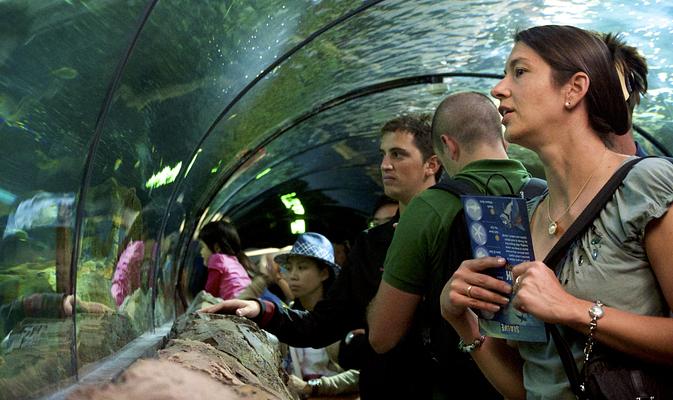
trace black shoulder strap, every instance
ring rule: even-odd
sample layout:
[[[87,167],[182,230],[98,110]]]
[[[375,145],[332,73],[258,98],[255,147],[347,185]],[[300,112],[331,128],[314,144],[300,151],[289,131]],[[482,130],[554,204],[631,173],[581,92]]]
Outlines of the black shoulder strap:
[[[544,261],[546,265],[555,270],[567,252],[569,245],[578,237],[585,232],[617,190],[628,173],[635,164],[648,157],[634,159],[627,162],[618,169],[584,210],[578,217],[576,221],[572,224],[550,251]],[[580,386],[581,382],[580,375],[568,344],[562,336],[556,325],[552,324],[545,324],[551,335],[563,364],[567,376],[574,394],[579,398],[583,398],[584,396]]]
[[[482,193],[472,183],[466,180],[457,179],[451,178],[445,176],[437,183],[430,189],[438,189],[442,190],[447,191],[459,197],[462,195],[477,195]]]
[[[452,193],[457,196],[466,195],[478,195],[483,193],[478,190],[476,186],[467,180],[455,179],[444,176],[437,184],[431,187],[433,189],[441,189]],[[546,181],[538,178],[531,177],[523,186],[521,189],[524,199],[530,199],[544,193],[547,189]]]

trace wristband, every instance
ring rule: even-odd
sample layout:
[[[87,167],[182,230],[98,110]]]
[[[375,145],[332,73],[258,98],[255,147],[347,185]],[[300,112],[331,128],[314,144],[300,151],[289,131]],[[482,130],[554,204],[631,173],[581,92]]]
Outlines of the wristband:
[[[461,337],[458,344],[458,348],[461,352],[470,353],[474,351],[480,347],[482,345],[486,338],[483,334],[479,338],[475,339],[472,343],[466,345],[464,341]]]

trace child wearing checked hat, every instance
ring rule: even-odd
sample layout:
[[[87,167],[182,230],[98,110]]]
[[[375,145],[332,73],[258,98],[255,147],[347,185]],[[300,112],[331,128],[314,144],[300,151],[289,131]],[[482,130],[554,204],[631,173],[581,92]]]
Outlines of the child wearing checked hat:
[[[311,310],[323,297],[340,271],[340,267],[334,262],[334,254],[331,242],[321,234],[308,232],[299,236],[288,253],[277,255],[274,259],[281,267],[285,277],[295,297],[293,308]],[[338,342],[325,348],[319,349],[290,347],[291,362],[289,388],[295,392],[303,396],[332,395],[356,392],[358,387],[359,377],[359,372],[355,370],[344,371],[336,362],[338,354]]]

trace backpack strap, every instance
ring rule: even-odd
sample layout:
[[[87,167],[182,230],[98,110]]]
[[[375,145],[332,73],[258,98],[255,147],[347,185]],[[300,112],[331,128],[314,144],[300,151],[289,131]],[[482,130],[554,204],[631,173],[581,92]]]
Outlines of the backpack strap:
[[[457,196],[466,195],[479,195],[483,194],[476,186],[469,181],[466,180],[450,178],[443,176],[441,180],[435,185],[430,188],[435,189],[439,189],[447,191]],[[547,184],[545,180],[533,177],[532,177],[521,187],[520,194],[527,200],[539,196],[547,191]]]
[[[441,180],[429,189],[438,189],[450,192],[458,197],[462,195],[479,195],[483,193],[479,190],[478,190],[476,186],[469,181],[460,179],[450,178],[443,176]]]
[[[612,197],[634,165],[648,157],[643,157],[629,161],[620,167],[613,175],[575,221],[562,236],[544,259],[545,264],[550,268],[556,270],[559,264],[566,254],[572,242],[586,231]],[[545,324],[551,335],[561,359],[572,390],[578,398],[584,398],[581,383],[580,374],[569,346],[555,324]]]

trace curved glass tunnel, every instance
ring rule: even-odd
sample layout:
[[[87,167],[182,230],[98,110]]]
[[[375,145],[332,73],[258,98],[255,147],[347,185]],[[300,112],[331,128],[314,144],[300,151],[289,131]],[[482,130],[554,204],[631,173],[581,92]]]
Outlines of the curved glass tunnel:
[[[571,24],[604,32],[622,32],[626,42],[639,48],[649,62],[649,89],[633,120],[646,136],[636,136],[650,153],[673,151],[673,7],[660,2],[544,1],[356,1],[352,0],[260,1],[79,1],[0,0],[0,301],[3,308],[0,343],[0,392],[13,399],[47,395],[71,384],[146,336],[160,336],[191,299],[189,284],[198,251],[191,245],[198,224],[224,216],[233,219],[247,248],[281,247],[293,242],[293,226],[320,232],[336,241],[351,238],[362,229],[376,199],[381,193],[378,141],[379,129],[389,119],[404,112],[431,112],[447,93],[472,89],[487,94],[501,72],[516,29],[547,23]],[[131,292],[113,296],[114,271],[124,263],[137,266]],[[512,145],[509,151],[539,176],[542,171],[534,154]],[[83,302],[68,314],[62,307],[70,294]],[[87,307],[104,307],[108,313],[92,314]]]

